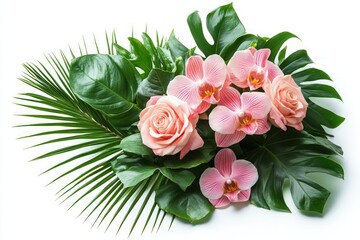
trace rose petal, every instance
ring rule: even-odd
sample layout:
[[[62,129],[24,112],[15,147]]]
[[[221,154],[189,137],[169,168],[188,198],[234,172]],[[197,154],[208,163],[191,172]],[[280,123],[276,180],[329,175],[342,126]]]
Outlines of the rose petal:
[[[226,79],[227,75],[227,67],[223,59],[218,55],[212,55],[208,57],[205,59],[203,67],[204,69],[204,80],[209,83],[213,86],[215,87],[219,87],[223,85]]]
[[[220,198],[215,200],[209,200],[212,205],[216,208],[219,208],[227,206],[231,203],[227,197],[225,196],[224,196]]]
[[[222,175],[227,178],[231,176],[233,162],[237,159],[235,154],[232,150],[228,148],[223,148],[225,149],[222,149],[216,154],[214,162],[215,166],[215,167],[219,172]]]
[[[212,130],[224,134],[231,134],[235,132],[236,131],[237,119],[237,114],[226,107],[224,106],[216,106],[212,111],[209,116],[209,124]]]
[[[237,51],[230,60],[228,64],[228,70],[230,74],[231,79],[235,85],[240,86],[238,87],[244,88],[248,87],[248,82],[247,80],[250,69],[254,67],[255,63],[255,59],[250,50],[243,50],[241,51]]]
[[[180,152],[180,159],[182,159],[190,150],[194,150],[200,148],[204,145],[204,142],[200,135],[198,133],[196,128],[190,137],[187,143],[182,149]]]
[[[241,108],[241,97],[239,91],[232,87],[224,87],[221,91],[219,105],[221,105],[225,106],[229,109],[235,112],[239,111]]]
[[[265,93],[259,92],[246,92],[241,95],[241,99],[242,107],[243,111],[251,113],[251,114],[254,119],[261,119],[265,117],[269,112],[271,108],[271,105],[270,101],[268,97]]]
[[[203,60],[201,56],[192,56],[187,60],[186,67],[186,76],[192,80],[194,81],[198,81],[203,79]]]
[[[271,52],[270,49],[269,49],[265,48],[267,49],[262,49],[258,50],[254,53],[255,61],[256,65],[257,65],[263,68],[266,66],[267,60],[270,55]]]
[[[167,94],[171,96],[174,96],[187,103],[190,107],[194,109],[198,107],[202,101],[202,100],[198,93],[198,87],[197,83],[184,76],[179,75],[181,76],[176,76],[169,84],[167,90]]]
[[[219,172],[216,168],[207,168],[202,174],[199,181],[200,189],[202,193],[206,198],[211,199],[219,199],[223,194],[223,186],[225,181],[224,178]]]
[[[250,189],[256,182],[258,179],[258,173],[256,168],[251,162],[244,160],[238,160],[233,162],[232,169],[232,173],[231,178],[236,181],[239,185],[239,188],[242,190]]]
[[[251,193],[251,189],[246,189],[248,190],[243,190],[239,192],[237,198],[237,202],[244,202],[249,200]]]
[[[232,145],[241,141],[246,135],[244,132],[240,131],[235,131],[235,133],[231,134],[223,134],[216,132],[215,133],[215,140],[218,147],[228,147]]]

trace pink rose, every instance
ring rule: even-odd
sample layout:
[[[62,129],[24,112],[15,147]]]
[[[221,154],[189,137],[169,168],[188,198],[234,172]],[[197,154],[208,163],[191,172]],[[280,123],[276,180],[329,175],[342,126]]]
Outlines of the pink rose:
[[[180,160],[191,150],[194,150],[203,146],[204,142],[196,130],[196,124],[199,118],[197,114],[193,114],[187,103],[173,96],[155,96],[149,100],[145,109],[141,111],[138,125],[144,145],[150,147],[156,155],[160,156],[169,155],[173,155],[180,152]]]
[[[286,131],[286,125],[293,127],[299,131],[303,129],[302,120],[305,118],[308,104],[304,98],[300,88],[289,74],[285,76],[277,76],[272,82],[267,84],[264,87],[265,92],[269,97],[272,103],[272,108],[270,112],[269,118],[272,123],[277,126]]]

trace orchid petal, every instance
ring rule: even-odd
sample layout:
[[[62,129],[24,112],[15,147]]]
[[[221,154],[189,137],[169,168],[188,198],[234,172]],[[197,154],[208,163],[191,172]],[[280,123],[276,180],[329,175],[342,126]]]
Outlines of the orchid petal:
[[[258,119],[257,121],[258,127],[255,133],[256,134],[260,134],[258,135],[264,134],[270,130],[270,127],[267,120],[269,119],[266,117],[262,119]]]
[[[205,81],[209,83],[213,86],[215,87],[219,87],[223,85],[226,79],[227,75],[227,67],[223,59],[218,55],[210,55],[204,62],[203,68],[204,70],[204,77]]]
[[[199,114],[207,112],[205,111],[208,110],[211,105],[212,104],[205,101],[202,101],[200,105],[195,109],[194,108],[194,112]]]
[[[198,81],[203,79],[203,60],[201,56],[192,56],[187,60],[186,67],[186,76],[192,80],[194,81]]]
[[[216,168],[207,168],[203,173],[200,178],[199,182],[201,191],[204,196],[209,199],[218,199],[222,196],[224,192],[223,187],[225,181],[224,178],[219,172]]]
[[[250,50],[245,50],[241,51],[237,51],[230,60],[228,64],[228,70],[230,74],[231,79],[235,85],[236,85],[243,88],[248,87],[248,83],[247,80],[249,72],[255,65],[255,60],[253,55]]]
[[[269,57],[271,52],[270,49],[265,48],[267,49],[262,49],[258,50],[254,53],[255,61],[256,65],[261,66],[259,67],[265,68],[267,61],[268,57]]]
[[[237,130],[240,130],[244,132],[244,133],[248,135],[252,135],[256,132],[258,128],[258,124],[256,120],[255,121],[246,125],[239,129]]]
[[[224,87],[221,91],[219,105],[221,105],[225,106],[229,109],[235,112],[241,109],[241,98],[240,94],[235,88],[231,87]]]
[[[271,81],[273,81],[274,78],[278,76],[282,76],[284,75],[280,68],[276,65],[273,63],[269,61],[267,61],[267,64],[266,69],[268,72],[268,79]]]
[[[218,147],[228,147],[232,145],[241,141],[246,135],[244,132],[240,131],[235,131],[235,133],[231,134],[223,134],[216,132],[215,135],[215,140]]]
[[[243,190],[239,192],[237,198],[237,202],[244,202],[249,200],[251,193],[251,189],[246,189],[248,190]]]
[[[216,208],[219,208],[227,206],[231,203],[227,197],[225,196],[224,196],[220,198],[215,200],[211,200],[211,199],[209,200],[212,205]]]
[[[226,107],[224,106],[216,106],[212,111],[209,116],[209,124],[212,130],[219,132],[223,134],[231,134],[235,132],[236,130],[237,114]]]
[[[244,160],[238,160],[233,162],[232,169],[232,174],[231,178],[239,184],[239,188],[242,190],[250,189],[256,182],[258,179],[258,173],[256,168],[251,162]]]
[[[224,148],[217,153],[214,161],[215,167],[219,172],[219,173],[225,177],[230,177],[232,172],[232,166],[233,162],[237,159],[235,154],[232,150],[228,148]]]
[[[255,119],[261,119],[265,117],[269,112],[271,108],[271,105],[270,100],[266,94],[261,92],[246,92],[241,95],[242,108],[244,112],[248,112],[251,113],[252,117]]]
[[[167,90],[167,94],[171,96],[174,96],[184,101],[190,105],[190,107],[194,109],[198,107],[202,101],[198,93],[198,87],[197,83],[186,77],[179,75],[181,76],[176,76],[169,84]]]

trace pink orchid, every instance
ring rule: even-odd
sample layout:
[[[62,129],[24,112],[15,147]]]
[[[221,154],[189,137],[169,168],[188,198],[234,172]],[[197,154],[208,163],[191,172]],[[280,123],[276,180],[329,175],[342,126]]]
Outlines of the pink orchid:
[[[258,174],[256,167],[251,162],[244,160],[237,160],[236,156],[232,150],[228,148],[226,148],[219,151],[215,157],[214,164],[215,162],[215,168],[209,168],[204,171],[200,178],[200,188],[203,195],[217,208],[226,206],[233,202],[241,202],[248,201],[251,193],[251,187],[257,182]]]
[[[227,147],[239,142],[248,134],[250,135],[255,134],[265,134],[270,128],[267,122],[267,116],[271,108],[271,104],[267,94],[260,92],[245,92],[241,94],[235,89],[231,87],[224,87],[221,93],[221,99],[218,106],[213,109],[209,116],[209,122],[210,126],[215,132],[215,139],[218,147]]]
[[[167,90],[167,94],[178,98],[188,103],[193,110],[197,113],[203,113],[209,108],[211,104],[215,104],[219,101],[220,91],[223,86],[227,76],[227,69],[224,60],[218,55],[212,55],[204,60],[199,56],[191,56],[188,60],[186,66],[186,76],[180,75],[175,77],[169,84]]]
[[[270,49],[263,49],[257,50],[254,48],[250,48],[247,50],[239,51],[235,53],[228,63],[228,69],[230,76],[231,81],[236,85],[242,88],[250,87],[250,90],[254,90],[259,88],[263,86],[266,82],[270,82],[277,76],[283,76],[283,74],[279,67],[273,63],[267,60],[270,55]]]

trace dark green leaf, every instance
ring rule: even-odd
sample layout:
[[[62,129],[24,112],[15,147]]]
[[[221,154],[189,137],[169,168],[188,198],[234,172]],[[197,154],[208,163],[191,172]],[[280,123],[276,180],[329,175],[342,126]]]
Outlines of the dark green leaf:
[[[279,53],[278,56],[278,64],[281,64],[285,58],[287,47],[286,45]]]
[[[328,85],[320,84],[310,84],[308,85],[301,85],[301,89],[304,96],[307,100],[310,97],[333,98],[335,98],[341,100],[341,97],[337,91],[332,87]]]
[[[147,101],[153,96],[161,96],[165,94],[166,94],[167,87],[170,81],[174,78],[174,74],[171,72],[164,71],[159,69],[153,69],[150,73],[147,78],[140,83],[137,93],[137,101],[141,106],[145,107]]]
[[[252,189],[251,202],[258,206],[269,209],[276,209],[289,211],[283,197],[283,187],[285,179],[290,182],[290,187],[293,200],[298,209],[302,211],[322,212],[330,192],[312,180],[306,175],[309,173],[323,173],[342,178],[344,174],[341,166],[333,160],[338,156],[339,150],[335,145],[330,145],[328,140],[324,141],[305,132],[300,132],[293,129],[289,129],[285,132],[277,128],[273,128],[253,151],[249,155],[249,160],[253,162],[257,168],[259,173],[259,180]]]
[[[180,189],[177,185],[171,183],[166,185],[161,186],[156,192],[155,200],[159,207],[165,211],[170,213],[178,217],[188,221],[192,223],[197,222],[201,220],[210,214],[214,209],[214,208],[204,196],[199,191],[195,191],[192,189],[185,192]]]
[[[172,32],[167,42],[167,44],[173,58],[174,59],[179,58],[177,57],[182,57],[182,58],[184,61],[189,57],[190,51],[187,47],[182,44],[175,36],[174,32]]]
[[[292,76],[296,83],[299,84],[303,82],[309,81],[320,80],[331,80],[331,79],[328,74],[327,75],[324,71],[314,68],[308,68],[296,73],[292,74]]]
[[[233,42],[240,36],[245,33],[245,29],[237,15],[231,3],[220,7],[211,12],[207,15],[206,22],[207,28],[214,41],[213,44],[208,43],[204,35],[201,18],[197,12],[190,14],[188,18],[188,24],[193,37],[199,49],[207,56],[217,53],[218,54],[222,51],[224,47]]]
[[[132,54],[133,54],[131,59],[129,59],[135,66],[140,68],[144,71],[144,75],[147,76],[152,68],[152,61],[151,56],[148,51],[145,47],[140,41],[135,38],[131,37],[127,39],[130,41]]]
[[[152,176],[157,169],[157,167],[147,161],[140,158],[129,158],[125,156],[122,156],[112,162],[112,167],[117,176],[123,184],[125,188],[134,186],[146,179]]]
[[[122,139],[120,144],[120,148],[127,152],[145,156],[148,155],[150,156],[153,155],[153,151],[151,149],[144,145],[141,137],[140,133],[136,133],[134,134],[129,136]]]
[[[195,175],[191,172],[187,170],[182,170],[178,171],[162,167],[163,168],[159,168],[160,172],[167,178],[169,179],[176,184],[184,191],[191,185],[195,178]]]
[[[271,53],[268,59],[270,61],[274,62],[276,56],[280,50],[282,46],[285,42],[291,38],[297,38],[297,36],[289,32],[282,32],[278,34],[269,39],[268,39],[263,48],[269,48],[271,51]]]
[[[241,48],[244,43],[248,43],[248,45],[243,47],[243,49],[245,49],[249,48],[251,43],[256,42],[257,42],[258,38],[258,37],[252,34],[244,34],[237,38],[232,42],[228,44],[221,50],[220,55],[225,61],[229,61],[236,51],[241,50],[240,48]]]
[[[314,122],[316,122],[329,128],[335,128],[339,126],[339,125],[346,119],[336,114],[331,111],[324,108],[312,102],[309,102],[309,106],[308,107],[306,121],[309,121],[309,123]]]
[[[185,168],[186,169],[193,168],[204,163],[208,162],[212,159],[215,154],[216,146],[213,142],[207,141],[209,142],[205,142],[204,146],[198,150],[190,151],[181,161],[178,154],[174,156],[166,156],[161,158],[163,161],[165,167],[173,169]]]
[[[133,66],[124,58],[120,56],[104,55],[87,55],[77,58],[72,62],[70,70],[70,84],[71,88],[78,97],[93,107],[103,112],[115,127],[129,127],[130,124],[138,120],[138,116],[140,109],[134,102],[139,80],[139,75]]]
[[[298,50],[290,55],[281,63],[279,67],[280,67],[284,74],[290,74],[297,70],[298,70],[313,62],[312,61],[305,50]]]

